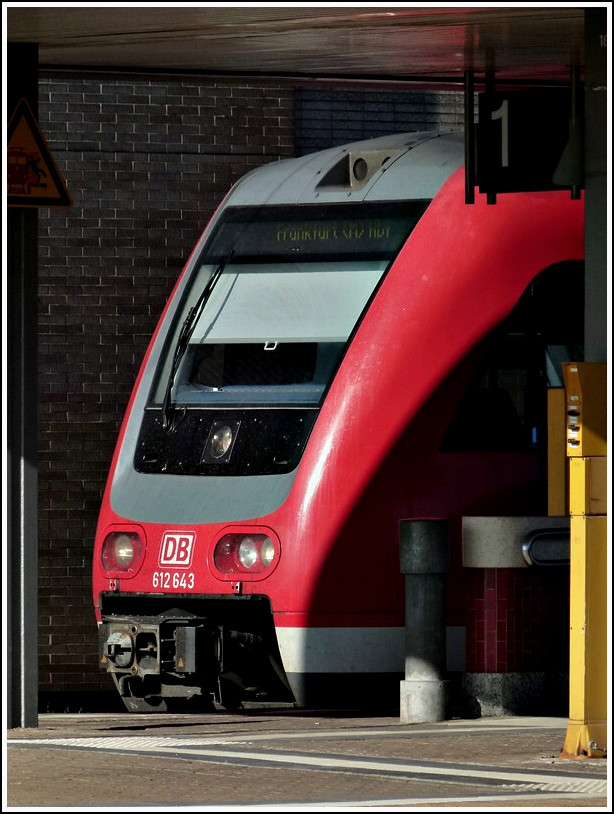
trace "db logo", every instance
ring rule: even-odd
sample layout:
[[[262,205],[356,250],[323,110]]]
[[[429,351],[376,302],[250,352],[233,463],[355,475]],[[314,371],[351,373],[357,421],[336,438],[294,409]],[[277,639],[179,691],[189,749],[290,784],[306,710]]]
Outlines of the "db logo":
[[[161,567],[168,566],[183,568],[189,568],[191,564],[196,536],[195,532],[181,532],[169,531],[164,533],[160,549],[159,564]]]

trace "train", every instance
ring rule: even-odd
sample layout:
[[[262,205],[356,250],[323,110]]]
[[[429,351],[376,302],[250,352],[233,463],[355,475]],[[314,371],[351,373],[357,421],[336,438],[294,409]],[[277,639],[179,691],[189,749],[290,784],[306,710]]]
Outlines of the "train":
[[[463,134],[439,132],[409,132],[360,141],[266,164],[237,181],[214,212],[177,280],[144,357],[120,430],[100,510],[93,551],[93,601],[99,635],[100,668],[110,674],[126,709],[135,713],[237,709],[251,702],[309,708],[364,707],[396,702],[404,675],[405,585],[399,562],[399,524],[409,519],[445,519],[450,529],[450,568],[446,578],[446,626],[463,626],[461,523],[463,515],[545,515],[547,494],[547,390],[562,382],[561,361],[583,357],[584,201],[565,189],[501,193],[494,204],[483,193],[466,203]]]

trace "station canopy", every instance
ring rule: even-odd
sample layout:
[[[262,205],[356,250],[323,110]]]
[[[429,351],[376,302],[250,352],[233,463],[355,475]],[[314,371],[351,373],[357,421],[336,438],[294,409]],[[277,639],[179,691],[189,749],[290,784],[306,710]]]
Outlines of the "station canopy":
[[[38,43],[40,67],[136,71],[187,72],[255,76],[386,81],[461,82],[467,69],[480,74],[494,69],[498,81],[567,82],[571,65],[584,65],[584,6],[573,4],[473,4],[382,5],[208,4],[87,4],[50,5],[6,4],[6,37],[9,43]]]

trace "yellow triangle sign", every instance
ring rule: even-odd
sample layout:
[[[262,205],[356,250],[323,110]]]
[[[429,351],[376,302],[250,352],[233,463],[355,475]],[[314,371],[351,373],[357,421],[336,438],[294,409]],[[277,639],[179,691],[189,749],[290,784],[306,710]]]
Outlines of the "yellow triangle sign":
[[[72,206],[72,201],[36,120],[26,100],[21,99],[8,125],[7,155],[7,205],[15,207],[62,207],[67,208]]]

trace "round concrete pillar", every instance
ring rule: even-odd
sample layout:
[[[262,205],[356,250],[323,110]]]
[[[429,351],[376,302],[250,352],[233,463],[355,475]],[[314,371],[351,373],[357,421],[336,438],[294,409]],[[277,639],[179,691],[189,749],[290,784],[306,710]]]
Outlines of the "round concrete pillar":
[[[405,577],[405,680],[401,682],[400,709],[401,720],[406,723],[433,722],[446,719],[448,712],[448,683],[445,679],[446,654],[445,639],[445,574],[449,567],[449,533],[447,520],[407,520],[400,523],[400,565]]]

